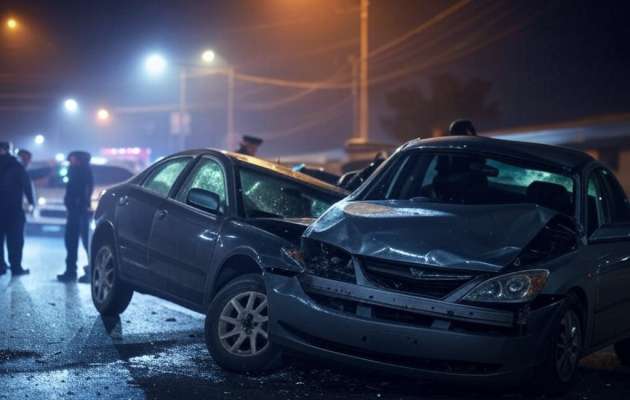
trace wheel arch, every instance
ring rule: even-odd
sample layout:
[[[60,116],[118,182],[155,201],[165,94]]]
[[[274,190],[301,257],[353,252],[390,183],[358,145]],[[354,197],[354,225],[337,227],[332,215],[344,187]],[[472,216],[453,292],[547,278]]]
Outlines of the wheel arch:
[[[213,278],[209,283],[209,287],[208,294],[205,300],[205,305],[209,304],[219,291],[229,282],[239,276],[247,274],[263,274],[263,269],[256,260],[259,257],[251,250],[249,251],[242,251],[236,252],[228,256],[220,263],[216,273]]]
[[[582,287],[578,286],[574,286],[567,290],[567,296],[574,296],[578,301],[580,308],[580,317],[583,328],[585,335],[585,339],[584,348],[588,347],[591,340],[592,334],[592,322],[593,320],[591,311],[590,304],[587,293]]]
[[[102,221],[96,228],[94,232],[91,237],[89,249],[90,249],[89,260],[91,266],[92,264],[92,257],[96,252],[98,244],[99,245],[106,240],[111,240],[114,247],[115,254],[117,254],[116,241],[115,230],[113,224],[109,221]]]

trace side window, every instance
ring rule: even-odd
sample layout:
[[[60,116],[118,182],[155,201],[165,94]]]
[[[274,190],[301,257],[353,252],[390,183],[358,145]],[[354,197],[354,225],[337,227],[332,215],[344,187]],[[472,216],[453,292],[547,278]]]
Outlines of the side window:
[[[178,158],[164,163],[158,167],[156,169],[142,185],[145,188],[161,196],[165,197],[167,196],[178,177],[191,159],[192,158]]]
[[[213,159],[204,157],[196,167],[178,194],[177,199],[178,200],[185,203],[189,192],[192,188],[201,189],[217,194],[221,200],[221,204],[226,204],[226,179],[223,169],[219,163]]]
[[[609,196],[606,190],[603,182],[601,178],[602,170],[595,170],[590,176],[588,180],[587,187],[587,232],[589,236],[598,228],[605,224],[610,223],[611,219]]]
[[[600,171],[609,195],[610,211],[610,223],[626,223],[630,222],[630,205],[626,196],[620,184],[611,172],[605,169]]]

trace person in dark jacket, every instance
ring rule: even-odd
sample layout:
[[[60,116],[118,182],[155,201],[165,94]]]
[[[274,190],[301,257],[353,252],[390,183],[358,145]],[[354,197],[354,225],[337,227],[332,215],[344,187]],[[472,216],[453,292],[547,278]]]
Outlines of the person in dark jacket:
[[[2,247],[6,238],[9,264],[13,275],[17,276],[29,273],[29,270],[22,267],[22,258],[24,243],[24,233],[25,217],[23,205],[23,199],[25,195],[30,207],[34,207],[34,201],[30,179],[22,165],[16,158],[11,155],[11,144],[7,142],[0,142],[0,235]],[[4,274],[6,270],[6,265],[0,265],[0,274]]]
[[[65,244],[67,253],[66,262],[66,268],[65,272],[57,277],[61,282],[69,282],[76,281],[77,277],[77,265],[79,238],[80,238],[86,251],[88,250],[88,237],[89,231],[91,199],[93,190],[93,177],[90,165],[90,154],[86,152],[76,151],[68,155],[69,166],[68,171],[68,178],[64,200],[67,211],[67,219],[65,231]]]
[[[258,149],[263,142],[263,140],[257,137],[244,135],[241,142],[239,147],[236,152],[242,154],[252,156],[256,156]]]

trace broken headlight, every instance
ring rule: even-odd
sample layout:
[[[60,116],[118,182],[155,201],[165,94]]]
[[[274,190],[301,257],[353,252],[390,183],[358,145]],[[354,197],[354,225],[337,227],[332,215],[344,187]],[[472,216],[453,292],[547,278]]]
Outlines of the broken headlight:
[[[546,270],[528,270],[499,276],[483,282],[470,291],[464,298],[465,301],[478,302],[507,303],[522,303],[532,300],[541,292],[545,285],[550,272]]]

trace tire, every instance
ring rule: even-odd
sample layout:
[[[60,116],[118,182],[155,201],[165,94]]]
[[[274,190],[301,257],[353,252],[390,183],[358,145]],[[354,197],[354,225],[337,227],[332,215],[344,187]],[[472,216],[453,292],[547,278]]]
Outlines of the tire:
[[[616,343],[614,347],[621,364],[625,366],[630,366],[630,338]]]
[[[91,276],[91,287],[92,299],[95,307],[102,316],[116,316],[124,312],[130,302],[133,295],[133,289],[119,278],[118,270],[118,264],[113,247],[110,243],[106,242],[98,246],[98,249],[92,261]]]
[[[534,380],[527,383],[529,391],[533,391],[540,394],[559,395],[564,394],[572,388],[578,373],[578,364],[581,357],[584,343],[583,314],[579,301],[576,296],[570,294],[563,304],[559,317],[555,322],[549,338],[544,362],[534,373]]]
[[[207,347],[211,355],[218,365],[225,369],[239,373],[254,372],[262,372],[274,368],[280,364],[281,352],[269,339],[268,309],[266,291],[262,276],[255,274],[246,274],[238,277],[229,282],[216,296],[210,304],[205,321],[205,337]]]

